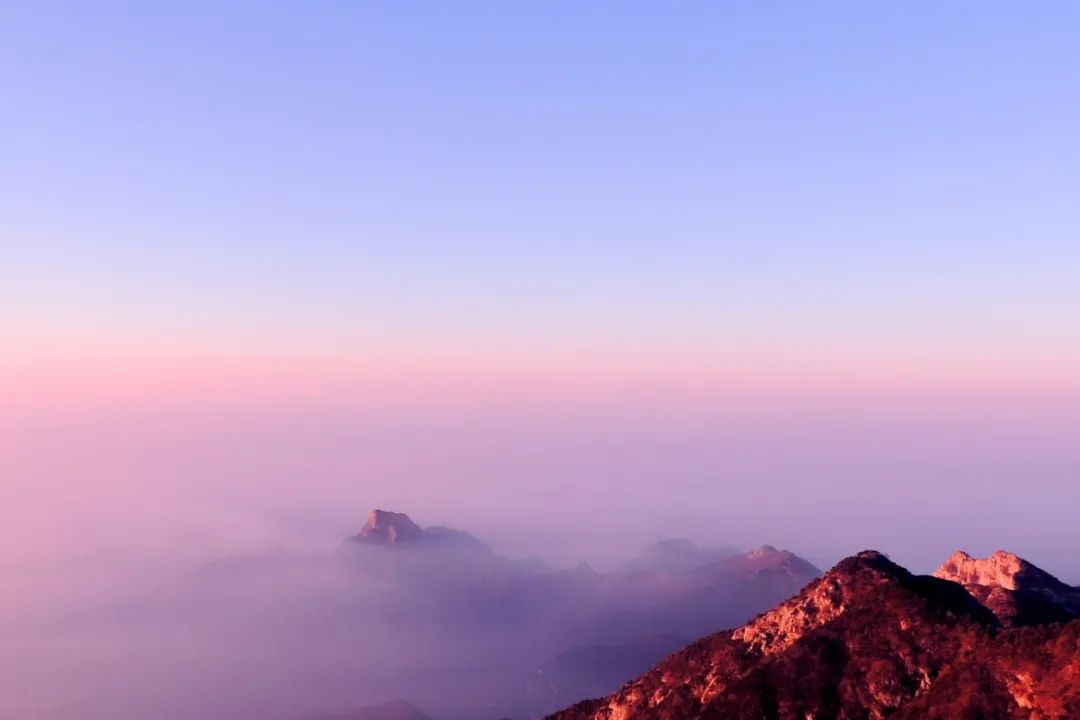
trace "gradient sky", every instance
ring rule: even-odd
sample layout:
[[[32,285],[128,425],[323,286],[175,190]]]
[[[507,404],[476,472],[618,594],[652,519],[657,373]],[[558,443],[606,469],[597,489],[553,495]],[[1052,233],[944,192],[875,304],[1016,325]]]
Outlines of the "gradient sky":
[[[488,530],[512,545],[568,525],[577,529],[567,557],[633,525],[633,539],[684,533],[723,543],[784,542],[822,558],[876,543],[919,564],[966,543],[974,552],[1016,542],[1080,577],[1064,550],[1080,494],[1080,239],[1080,56],[1075,3],[543,3],[3,3],[0,7],[0,260],[0,389],[8,399],[0,445],[9,522],[24,538],[8,555],[49,554],[106,523],[97,546],[122,549],[128,532],[258,546],[317,530],[331,536],[376,503]]]

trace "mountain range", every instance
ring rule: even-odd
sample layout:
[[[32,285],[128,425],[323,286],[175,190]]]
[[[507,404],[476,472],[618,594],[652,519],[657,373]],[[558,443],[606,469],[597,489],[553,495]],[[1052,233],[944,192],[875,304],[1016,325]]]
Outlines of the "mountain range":
[[[766,545],[747,551],[671,537],[649,545],[608,571],[582,563],[565,567],[505,557],[480,539],[459,529],[417,524],[407,514],[377,509],[335,548],[307,554],[284,551],[219,559],[190,575],[114,606],[79,611],[50,626],[57,658],[70,647],[91,647],[122,655],[124,663],[85,663],[67,674],[84,699],[53,718],[106,717],[115,720],[378,720],[696,720],[878,720],[891,719],[1074,720],[1080,717],[1080,591],[1018,556],[1002,551],[982,559],[958,551],[930,575],[913,574],[879,552],[867,551],[844,560],[824,574],[795,553]]]
[[[498,709],[498,713],[535,719],[582,698],[611,691],[694,638],[734,620],[744,619],[785,598],[821,573],[816,567],[793,553],[765,545],[745,553],[731,547],[703,547],[683,537],[658,541],[609,572],[599,572],[585,564],[555,570],[538,563],[508,560],[468,533],[440,526],[421,527],[405,514],[377,509],[370,512],[365,526],[342,547],[349,561],[385,579],[391,577],[399,613],[422,598],[426,605],[413,614],[426,621],[436,616],[472,629],[471,645],[492,634],[504,648],[508,638],[525,633],[528,637],[500,658],[499,667],[486,667],[487,681],[483,689],[471,688],[472,696],[455,701],[453,690],[441,690],[442,698],[404,687],[400,690],[426,707],[448,707],[450,717],[471,717]]]
[[[738,628],[708,635],[679,651],[608,697],[583,702],[550,716],[550,720],[810,720],[853,718],[908,720],[1075,720],[1080,714],[1080,591],[1015,555],[1001,551],[981,560],[958,551],[932,575],[914,575],[879,552],[867,551],[844,560],[793,597]]]
[[[385,712],[377,703],[403,698],[439,720],[535,720],[581,700],[610,693],[698,637],[743,622],[793,594],[821,573],[795,553],[769,546],[749,550],[703,546],[684,538],[661,539],[605,572],[584,563],[554,568],[538,560],[507,558],[470,533],[452,527],[420,525],[405,513],[376,508],[336,549],[306,554],[282,552],[218,559],[160,595],[123,608],[115,618],[95,618],[96,628],[116,625],[137,638],[146,638],[154,628],[169,627],[171,635],[153,646],[151,664],[174,665],[186,647],[208,648],[186,685],[174,678],[168,690],[183,693],[183,701],[156,695],[145,702],[161,709],[159,720],[198,716],[204,720],[294,720],[321,713],[334,717]]]

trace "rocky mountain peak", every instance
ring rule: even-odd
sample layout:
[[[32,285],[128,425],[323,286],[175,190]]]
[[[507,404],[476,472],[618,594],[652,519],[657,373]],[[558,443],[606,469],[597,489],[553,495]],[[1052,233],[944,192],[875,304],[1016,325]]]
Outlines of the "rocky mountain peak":
[[[369,514],[366,522],[358,534],[349,539],[353,542],[362,545],[401,548],[420,548],[475,552],[491,555],[491,550],[487,545],[468,533],[443,526],[422,527],[413,521],[407,514],[379,509],[374,509]]]
[[[986,558],[976,558],[963,551],[957,551],[934,573],[936,577],[961,584],[1006,625],[1031,625],[1066,620],[1080,615],[1080,589],[1069,586],[1035,565],[1010,552],[1000,550]]]
[[[813,629],[832,621],[844,612],[847,605],[841,584],[834,578],[827,577],[814,584],[797,597],[784,603],[733,632],[731,636],[732,640],[740,641],[763,655],[778,653],[789,647]]]
[[[743,576],[764,579],[771,577],[778,578],[782,577],[805,584],[821,575],[821,571],[806,560],[787,550],[778,549],[770,545],[765,545],[743,553],[726,558],[716,566],[725,572]]]
[[[884,554],[874,551],[865,551],[843,561],[819,579],[808,586],[799,594],[733,632],[731,638],[744,643],[765,656],[783,651],[811,631],[829,623],[844,613],[862,586],[879,584],[890,579],[909,575],[907,571],[891,562]]]
[[[1015,554],[1001,550],[996,552],[988,558],[978,559],[959,549],[933,574],[937,577],[953,581],[965,585],[981,585],[1016,590],[1021,584],[1020,578],[1025,575],[1033,575],[1036,568]]]
[[[369,513],[366,523],[358,535],[371,541],[382,542],[393,544],[406,542],[416,542],[423,538],[423,529],[412,521],[407,514],[375,509]]]
[[[765,557],[779,552],[776,547],[769,545],[763,545],[753,549],[747,553],[748,557],[756,559]]]

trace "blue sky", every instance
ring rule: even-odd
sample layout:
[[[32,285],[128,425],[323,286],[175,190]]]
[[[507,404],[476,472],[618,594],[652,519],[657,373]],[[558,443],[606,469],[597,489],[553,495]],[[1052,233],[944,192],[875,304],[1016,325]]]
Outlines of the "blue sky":
[[[1075,352],[1077,335],[1067,326],[1080,299],[1075,198],[1080,187],[1080,73],[1074,34],[1080,12],[1070,4],[955,3],[950,5],[547,3],[101,3],[20,3],[4,5],[0,135],[7,140],[2,209],[17,324],[63,330],[64,317],[79,317],[120,337],[171,330],[194,343],[249,336],[263,348],[355,338],[358,345],[444,343],[448,324],[466,344],[510,343],[529,324],[543,343],[561,343],[560,336],[713,346],[727,342],[782,342],[817,324],[841,342],[874,336],[885,322],[902,342],[927,345],[968,336],[972,345],[1036,345],[1049,352]]]

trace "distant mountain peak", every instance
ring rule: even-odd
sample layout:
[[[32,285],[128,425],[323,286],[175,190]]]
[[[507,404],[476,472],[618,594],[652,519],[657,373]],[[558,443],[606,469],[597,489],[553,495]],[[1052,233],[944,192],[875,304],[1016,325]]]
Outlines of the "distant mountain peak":
[[[681,537],[658,540],[645,548],[645,551],[668,550],[688,550],[692,551],[698,549],[698,545],[688,538]]]
[[[658,572],[666,573],[691,570],[734,555],[738,552],[735,548],[700,546],[684,536],[659,540],[645,547],[638,555],[615,570],[623,574]]]
[[[747,552],[727,557],[715,566],[722,571],[748,577],[750,576],[764,578],[772,576],[782,576],[805,584],[821,575],[821,571],[812,564],[801,557],[787,550],[782,550],[770,545],[763,545]]]
[[[407,514],[377,509],[373,509],[369,514],[365,525],[360,531],[359,535],[370,540],[386,542],[392,544],[404,542],[417,542],[423,538],[423,529],[413,521]]]
[[[778,552],[778,549],[774,546],[766,544],[755,548],[751,550],[747,553],[748,557],[753,558],[759,558],[768,556]]]
[[[408,547],[419,545],[490,551],[485,544],[470,534],[462,531],[442,526],[420,527],[407,514],[375,508],[369,513],[366,522],[357,535],[350,538],[355,542],[366,545],[376,545],[396,547]]]

